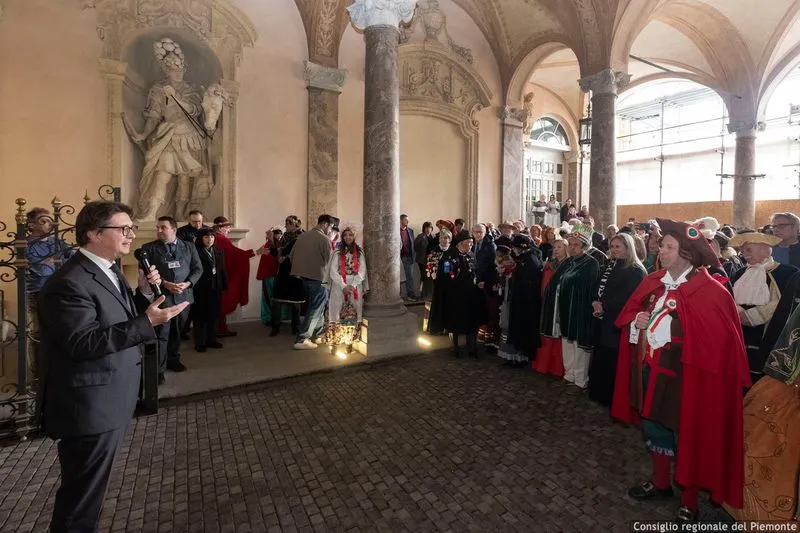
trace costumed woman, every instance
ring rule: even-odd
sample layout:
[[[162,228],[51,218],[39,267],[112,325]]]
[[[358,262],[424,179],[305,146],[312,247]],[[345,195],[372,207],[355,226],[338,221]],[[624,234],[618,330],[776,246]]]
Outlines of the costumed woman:
[[[737,305],[749,361],[752,381],[756,382],[762,376],[765,362],[763,355],[762,348],[766,328],[772,318],[788,282],[797,271],[795,267],[778,263],[772,257],[772,247],[781,242],[778,237],[750,231],[738,232],[730,242],[730,245],[740,250],[748,266],[736,272],[732,279],[734,299]]]
[[[236,336],[236,332],[229,330],[226,320],[227,315],[233,313],[239,305],[246,306],[249,302],[250,259],[265,252],[263,246],[257,250],[244,250],[238,247],[228,238],[232,225],[228,218],[220,215],[213,220],[216,233],[215,246],[221,250],[224,254],[227,279],[227,290],[223,293],[220,305],[220,310],[218,322],[218,337]]]
[[[274,279],[278,271],[278,245],[283,233],[282,228],[274,227],[266,232],[266,241],[263,248],[268,252],[261,256],[257,271],[256,279],[262,282],[262,296],[261,301],[260,316],[262,324],[267,325],[271,325],[271,301],[274,283]]]
[[[765,376],[755,384],[744,399],[745,474],[744,483],[744,506],[741,510],[728,508],[729,513],[740,522],[759,521],[800,521],[800,404],[800,308],[796,308],[783,329],[776,345],[769,355],[764,370]]]
[[[557,338],[559,332],[562,339],[562,352],[564,367],[564,379],[576,388],[571,390],[570,394],[574,394],[586,389],[588,382],[588,373],[592,348],[594,340],[594,321],[591,304],[593,296],[592,290],[599,276],[599,264],[587,252],[591,246],[593,230],[588,225],[576,224],[567,239],[569,256],[560,266],[549,284],[542,309],[542,326],[550,326],[542,329],[544,335]],[[553,313],[558,313],[557,323],[558,332],[552,330],[556,323]]]
[[[517,367],[527,366],[535,357],[539,342],[539,330],[535,326],[539,321],[541,302],[541,285],[542,265],[540,257],[531,238],[523,234],[518,234],[512,240],[512,255],[516,263],[510,281],[509,297],[502,305],[509,308],[506,320],[508,325],[506,338],[499,347],[498,355],[511,365]]]
[[[461,336],[465,336],[467,352],[472,357],[477,359],[477,330],[486,320],[486,310],[480,289],[478,288],[473,258],[469,253],[472,247],[473,238],[469,231],[463,230],[453,238],[452,247],[443,254],[439,262],[430,315],[429,326],[430,333],[437,334],[446,331],[451,333],[454,353],[458,358],[462,352],[459,342]]]
[[[684,223],[661,219],[657,221],[661,229],[659,260],[663,268],[645,278],[625,305],[615,323],[622,331],[611,416],[625,423],[641,422],[645,443],[652,460],[652,479],[628,489],[628,497],[640,501],[672,498],[671,465],[675,461],[675,481],[683,488],[676,521],[689,524],[698,520],[698,490],[709,490],[713,501],[741,509],[743,502],[744,458],[742,391],[750,385],[750,375],[736,306],[727,290],[702,267],[717,260],[701,230]]]
[[[621,332],[615,323],[619,314],[638,285],[646,276],[646,271],[636,255],[633,238],[627,234],[619,234],[612,238],[609,244],[610,259],[602,271],[592,304],[594,316],[597,320],[597,335],[589,371],[589,398],[610,408],[612,402]]]
[[[555,195],[551,195],[547,204],[544,219],[544,225],[555,228],[561,226],[561,206],[557,200]]]
[[[208,347],[218,349],[224,347],[217,340],[217,324],[219,316],[221,296],[227,288],[227,279],[224,255],[223,251],[215,246],[216,234],[212,228],[202,228],[194,241],[203,267],[203,272],[200,278],[193,288],[194,300],[191,310],[195,348],[197,352],[205,352]]]
[[[351,352],[361,324],[363,309],[363,299],[368,288],[366,280],[367,268],[365,256],[362,248],[357,244],[354,225],[343,225],[341,240],[331,257],[328,270],[330,285],[330,294],[328,306],[329,325],[322,338],[323,343],[330,345],[332,353],[338,345],[344,344],[347,348],[347,353]]]
[[[540,340],[541,345],[537,351],[536,358],[532,364],[533,370],[541,373],[550,374],[560,377],[564,377],[564,371],[560,331],[558,327],[558,312],[549,314],[548,320],[556,322],[544,324],[545,316],[541,318],[540,329],[541,333]],[[553,237],[551,248],[551,256],[545,263],[542,274],[542,290],[543,306],[548,286],[559,267],[568,258],[567,242],[559,237]],[[556,298],[556,293],[552,293],[551,297]],[[551,301],[550,306],[555,304]],[[550,334],[545,334],[546,330]]]
[[[435,247],[432,248],[427,255],[426,268],[426,274],[423,280],[422,289],[422,293],[425,304],[426,318],[426,325],[429,323],[430,311],[435,293],[435,287],[440,260],[443,254],[449,250],[452,242],[452,231],[446,227],[441,227],[438,236]],[[430,328],[426,326],[425,331],[430,332]]]

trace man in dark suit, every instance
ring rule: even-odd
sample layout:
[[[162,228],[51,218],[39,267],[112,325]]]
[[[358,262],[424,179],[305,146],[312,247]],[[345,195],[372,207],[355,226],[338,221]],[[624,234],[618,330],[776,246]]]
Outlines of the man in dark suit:
[[[192,288],[202,275],[203,268],[195,245],[177,238],[177,223],[172,217],[164,216],[158,218],[156,227],[158,239],[146,244],[141,248],[147,252],[151,264],[156,267],[162,280],[162,291],[166,298],[167,305],[174,305],[184,302],[192,304],[194,300]],[[185,371],[186,367],[180,362],[181,333],[188,318],[189,308],[171,320],[168,324],[164,324],[158,333],[160,365],[159,382],[164,383],[164,373],[166,369],[177,372]]]
[[[415,239],[413,230],[408,226],[409,220],[407,215],[402,214],[400,218],[401,252],[401,262],[404,270],[406,298],[411,301],[416,299],[413,277],[413,269],[415,257],[414,240]]]
[[[177,237],[180,239],[194,244],[196,238],[202,229],[209,227],[204,224],[204,217],[202,212],[198,210],[193,210],[188,213],[187,220],[187,224],[177,229]]]
[[[97,532],[102,502],[114,459],[121,447],[126,426],[133,415],[139,392],[141,371],[141,354],[138,345],[156,339],[154,327],[163,324],[184,310],[188,304],[162,309],[163,297],[154,300],[148,283],[158,285],[161,281],[158,272],[153,269],[147,277],[140,271],[139,290],[153,302],[140,313],[136,309],[130,287],[114,261],[129,253],[136,229],[131,220],[131,209],[124,204],[102,201],[88,203],[79,213],[76,223],[76,237],[81,250],[50,277],[40,293],[39,315],[41,326],[41,361],[38,408],[47,436],[58,440],[58,452],[61,468],[61,485],[56,494],[51,525],[51,533]]]

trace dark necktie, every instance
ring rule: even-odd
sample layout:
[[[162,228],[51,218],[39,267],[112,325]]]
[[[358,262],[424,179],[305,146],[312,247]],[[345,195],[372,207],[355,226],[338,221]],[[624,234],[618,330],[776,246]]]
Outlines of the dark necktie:
[[[168,251],[171,257],[175,258],[176,248],[176,243],[168,243],[167,245]]]
[[[112,264],[110,269],[116,276],[118,280],[119,288],[124,302],[129,311],[133,312],[134,310],[133,303],[131,299],[129,286],[117,263],[116,262]]]

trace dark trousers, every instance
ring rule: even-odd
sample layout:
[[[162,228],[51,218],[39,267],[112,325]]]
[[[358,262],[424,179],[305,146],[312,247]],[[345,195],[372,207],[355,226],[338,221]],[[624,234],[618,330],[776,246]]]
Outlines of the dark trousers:
[[[189,316],[189,312],[191,305],[162,326],[158,334],[160,372],[163,374],[169,362],[170,364],[180,362],[181,332]]]
[[[218,316],[206,316],[199,318],[195,315],[193,331],[194,341],[196,347],[205,347],[217,343],[217,328]]]
[[[51,533],[94,533],[98,531],[101,509],[114,459],[118,454],[124,439],[125,427],[108,432],[89,436],[64,437],[58,443],[58,454],[61,467],[61,484],[56,494],[50,529]]]
[[[280,330],[282,310],[282,306],[286,305],[290,306],[291,314],[291,330],[294,335],[298,334],[300,330],[300,304],[296,304],[283,302],[272,299],[270,303],[271,307],[271,320],[270,324],[272,329],[277,332]]]
[[[303,284],[307,297],[308,308],[304,321],[296,338],[296,342],[302,342],[307,339],[313,339],[319,336],[322,332],[324,328],[324,314],[328,298],[328,293],[326,288],[321,281],[303,278]]]

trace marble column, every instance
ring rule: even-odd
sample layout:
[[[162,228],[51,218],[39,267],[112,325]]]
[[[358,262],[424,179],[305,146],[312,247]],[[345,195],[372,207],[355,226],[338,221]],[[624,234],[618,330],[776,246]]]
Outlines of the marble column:
[[[399,220],[400,212],[399,139],[399,84],[397,62],[399,39],[399,24],[409,22],[414,14],[416,0],[395,0],[376,3],[369,0],[356,0],[348,9],[353,25],[365,34],[365,92],[363,197],[364,247],[367,256],[369,292],[365,300],[364,314],[367,333],[366,350],[369,356],[412,352],[416,347],[417,322],[407,311],[400,296],[400,250],[401,246]]]
[[[589,194],[591,198],[589,209],[595,219],[596,227],[603,227],[616,223],[616,196],[615,191],[616,153],[616,105],[617,93],[629,83],[630,75],[608,69],[583,78],[578,81],[583,92],[592,92],[592,137],[589,176]]]
[[[499,115],[503,126],[503,162],[502,185],[502,220],[524,220],[524,155],[523,132],[524,110],[507,106],[502,108]]]
[[[308,169],[307,173],[308,197],[307,217],[308,225],[312,226],[320,214],[338,215],[338,98],[343,88],[347,72],[341,69],[326,67],[305,60],[305,77],[308,93]]]
[[[733,205],[733,217],[732,222],[734,226],[754,228],[755,224],[755,161],[756,157],[755,148],[755,142],[757,135],[757,126],[755,122],[737,121],[731,121],[728,126],[729,133],[736,133]]]

